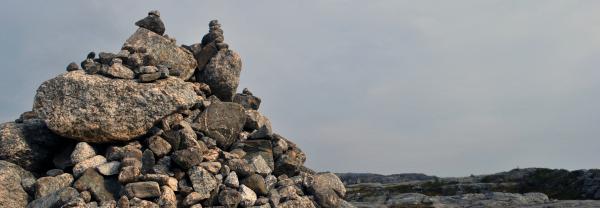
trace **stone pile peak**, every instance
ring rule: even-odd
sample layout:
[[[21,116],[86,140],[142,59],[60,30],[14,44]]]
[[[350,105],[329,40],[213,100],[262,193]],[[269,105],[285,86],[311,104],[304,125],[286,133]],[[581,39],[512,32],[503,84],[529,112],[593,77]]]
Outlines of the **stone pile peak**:
[[[164,207],[168,208],[187,207],[274,207],[290,208],[311,207],[353,207],[343,199],[346,191],[343,184],[336,175],[329,173],[318,173],[304,166],[306,156],[295,143],[274,132],[270,120],[259,111],[261,100],[246,88],[237,93],[242,65],[241,57],[226,44],[220,22],[211,20],[208,31],[197,44],[177,45],[176,40],[165,34],[165,26],[158,11],[150,11],[147,16],[134,23],[139,27],[123,44],[120,51],[112,52],[90,52],[80,64],[69,63],[66,72],[41,84],[36,93],[32,111],[23,113],[19,119],[0,125],[0,207]]]

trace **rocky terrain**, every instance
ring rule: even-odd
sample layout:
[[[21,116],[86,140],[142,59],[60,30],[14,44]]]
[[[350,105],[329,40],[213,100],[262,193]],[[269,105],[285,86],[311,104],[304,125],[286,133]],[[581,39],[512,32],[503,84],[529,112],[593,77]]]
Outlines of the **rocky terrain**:
[[[570,171],[558,169],[533,168],[515,169],[510,171],[487,175],[449,178],[443,178],[421,174],[398,174],[394,175],[358,174],[349,173],[338,174],[347,187],[347,200],[351,202],[358,207],[600,207],[600,201],[594,201],[600,199],[600,170],[595,169]]]
[[[189,207],[193,208],[210,207],[303,208],[318,207],[354,207],[344,200],[346,189],[338,177],[331,173],[318,173],[304,166],[306,156],[299,147],[290,140],[274,132],[269,119],[258,111],[262,100],[247,89],[237,93],[242,65],[241,57],[224,42],[224,33],[218,20],[210,21],[208,33],[196,44],[179,46],[174,38],[167,36],[165,26],[158,11],[150,11],[147,16],[134,24],[139,27],[123,44],[119,52],[90,52],[80,64],[73,62],[66,67],[66,72],[41,84],[35,96],[32,111],[26,112],[13,122],[0,124],[0,207],[13,208],[25,207],[32,208],[101,208],[157,207],[166,208]]]

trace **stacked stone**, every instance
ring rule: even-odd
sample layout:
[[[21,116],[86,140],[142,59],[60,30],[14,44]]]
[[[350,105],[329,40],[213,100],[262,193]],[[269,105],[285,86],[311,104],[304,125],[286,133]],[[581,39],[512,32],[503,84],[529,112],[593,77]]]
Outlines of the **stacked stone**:
[[[97,59],[95,52],[90,52],[87,56],[85,60],[81,62],[81,68],[74,62],[67,66],[67,71],[83,70],[88,74],[99,74],[110,78],[127,79],[136,79],[140,82],[146,83],[155,81],[161,79],[165,79],[169,76],[174,76],[186,80],[193,76],[197,64],[190,51],[176,45],[176,41],[165,34],[165,27],[161,19],[159,11],[150,11],[147,17],[135,23],[135,25],[140,27],[126,42],[118,53],[100,52]]]
[[[261,101],[247,89],[235,95],[241,69],[241,59],[223,43],[223,33],[217,20],[210,21],[210,30],[200,43],[185,48],[174,46],[174,42],[163,35],[164,28],[158,12],[154,11],[135,24],[141,27],[128,39],[119,54],[100,53],[98,58],[91,52],[80,67],[73,63],[68,66],[68,72],[42,84],[36,94],[33,111],[25,113],[17,121],[0,125],[0,174],[0,195],[15,193],[13,197],[0,197],[0,207],[168,207],[263,207],[299,208],[304,207],[352,207],[344,199],[345,189],[338,177],[330,173],[316,173],[303,165],[307,157],[296,144],[273,131],[270,120],[258,111]]]

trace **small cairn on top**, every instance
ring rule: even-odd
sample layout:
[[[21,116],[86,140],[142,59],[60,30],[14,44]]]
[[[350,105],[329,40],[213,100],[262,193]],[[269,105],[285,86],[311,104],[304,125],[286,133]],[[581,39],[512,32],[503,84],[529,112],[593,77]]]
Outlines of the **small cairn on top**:
[[[209,31],[199,43],[186,46],[178,46],[173,38],[168,37],[158,11],[151,11],[145,18],[135,23],[139,28],[124,43],[119,52],[90,52],[80,64],[70,63],[67,67],[67,72],[45,82],[37,90],[32,111],[24,113],[14,122],[0,124],[0,207],[21,207],[36,208],[59,207],[101,207],[105,208],[126,207],[196,208],[207,207],[314,208],[353,207],[344,200],[346,189],[337,176],[331,173],[318,173],[304,166],[306,156],[296,144],[273,131],[270,120],[258,111],[262,100],[245,88],[242,93],[236,93],[242,66],[240,56],[225,44],[222,27],[215,19],[209,22]]]

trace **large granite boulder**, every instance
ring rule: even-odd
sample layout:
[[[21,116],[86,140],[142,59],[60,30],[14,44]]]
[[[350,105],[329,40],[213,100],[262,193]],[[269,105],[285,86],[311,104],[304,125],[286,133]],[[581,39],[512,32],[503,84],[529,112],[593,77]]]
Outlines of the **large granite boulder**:
[[[224,49],[218,52],[209,62],[198,74],[196,80],[208,84],[213,94],[223,101],[232,101],[233,97],[235,94],[239,83],[239,79],[242,67],[241,57],[235,51]]]
[[[20,167],[14,164],[4,161],[0,160],[0,207],[25,207],[28,202],[28,195],[24,187],[25,186],[31,187],[33,182],[35,184],[35,179],[32,174],[24,170]]]
[[[111,79],[98,75],[88,75],[80,70],[63,74],[42,84],[37,91],[34,103],[34,110],[46,123],[52,131],[62,136],[82,141],[96,143],[118,141],[127,141],[143,135],[153,126],[164,117],[182,109],[186,109],[198,102],[201,98],[197,96],[193,88],[193,84],[172,77],[151,83],[139,83],[132,80]]]
[[[42,120],[36,119],[31,119],[18,123],[10,122],[8,123],[0,124],[0,160],[5,160],[18,165],[28,170],[33,171],[42,170],[51,164],[52,152],[54,148],[61,144],[64,140],[50,131]]]
[[[145,48],[147,54],[153,56],[156,60],[158,65],[163,65],[169,68],[180,71],[179,77],[184,80],[191,78],[194,74],[197,66],[196,60],[190,51],[182,47],[176,45],[176,43],[156,33],[144,28],[139,28],[135,33],[128,38],[124,44],[124,46],[136,48]]]

